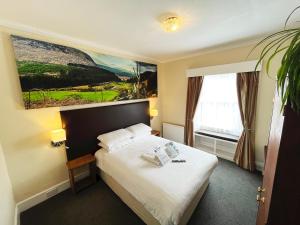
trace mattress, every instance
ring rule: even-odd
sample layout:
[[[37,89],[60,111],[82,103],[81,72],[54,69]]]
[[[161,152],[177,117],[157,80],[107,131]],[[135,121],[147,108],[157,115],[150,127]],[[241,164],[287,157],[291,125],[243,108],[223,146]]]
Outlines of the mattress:
[[[185,159],[186,163],[168,163],[162,167],[158,167],[148,162],[141,158],[142,152],[152,151],[155,147],[163,145],[170,141],[166,139],[151,135],[143,137],[136,138],[130,143],[122,148],[109,153],[104,150],[100,150],[96,152],[97,166],[108,175],[110,176],[131,195],[162,225],[178,225],[189,206],[201,188],[206,184],[209,177],[213,171],[217,164],[217,158],[213,155],[191,147],[177,143],[176,144],[180,152],[176,159]]]

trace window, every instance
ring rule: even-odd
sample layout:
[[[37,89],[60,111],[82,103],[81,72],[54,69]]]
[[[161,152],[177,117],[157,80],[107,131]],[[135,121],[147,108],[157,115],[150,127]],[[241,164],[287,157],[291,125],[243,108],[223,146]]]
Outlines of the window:
[[[200,129],[226,134],[237,136],[240,136],[243,128],[240,117],[237,95],[236,80],[236,74],[224,74],[220,75],[209,75],[204,77],[203,84],[199,99],[194,119],[195,131]]]

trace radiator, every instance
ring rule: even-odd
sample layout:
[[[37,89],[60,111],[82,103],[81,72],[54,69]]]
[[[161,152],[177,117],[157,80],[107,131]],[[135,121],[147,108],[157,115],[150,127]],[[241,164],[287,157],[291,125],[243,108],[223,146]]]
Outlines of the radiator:
[[[163,137],[170,140],[181,143],[184,143],[184,126],[176,125],[168,123],[163,123]]]

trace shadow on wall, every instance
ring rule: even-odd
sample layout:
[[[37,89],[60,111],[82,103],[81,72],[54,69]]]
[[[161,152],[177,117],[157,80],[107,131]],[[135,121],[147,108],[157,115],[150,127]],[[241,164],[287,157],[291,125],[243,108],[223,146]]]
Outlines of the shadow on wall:
[[[4,57],[2,58],[4,66],[5,65],[7,65],[6,73],[9,76],[8,81],[11,84],[7,87],[9,92],[12,92],[7,96],[11,96],[14,100],[13,102],[16,103],[16,109],[24,110],[24,103],[22,98],[22,94],[21,87],[18,76],[17,66],[16,64],[14,52],[12,42],[11,42],[9,34],[6,34],[2,33],[3,39],[3,45]]]

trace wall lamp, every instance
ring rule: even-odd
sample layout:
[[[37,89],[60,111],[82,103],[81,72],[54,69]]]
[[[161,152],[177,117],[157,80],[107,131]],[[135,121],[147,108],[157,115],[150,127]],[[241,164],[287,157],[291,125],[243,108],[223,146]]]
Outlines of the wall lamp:
[[[156,109],[151,109],[150,112],[150,119],[154,119],[153,118],[158,116],[158,110]]]
[[[58,147],[65,143],[66,137],[66,133],[64,129],[59,129],[51,131],[51,143],[53,147]]]

